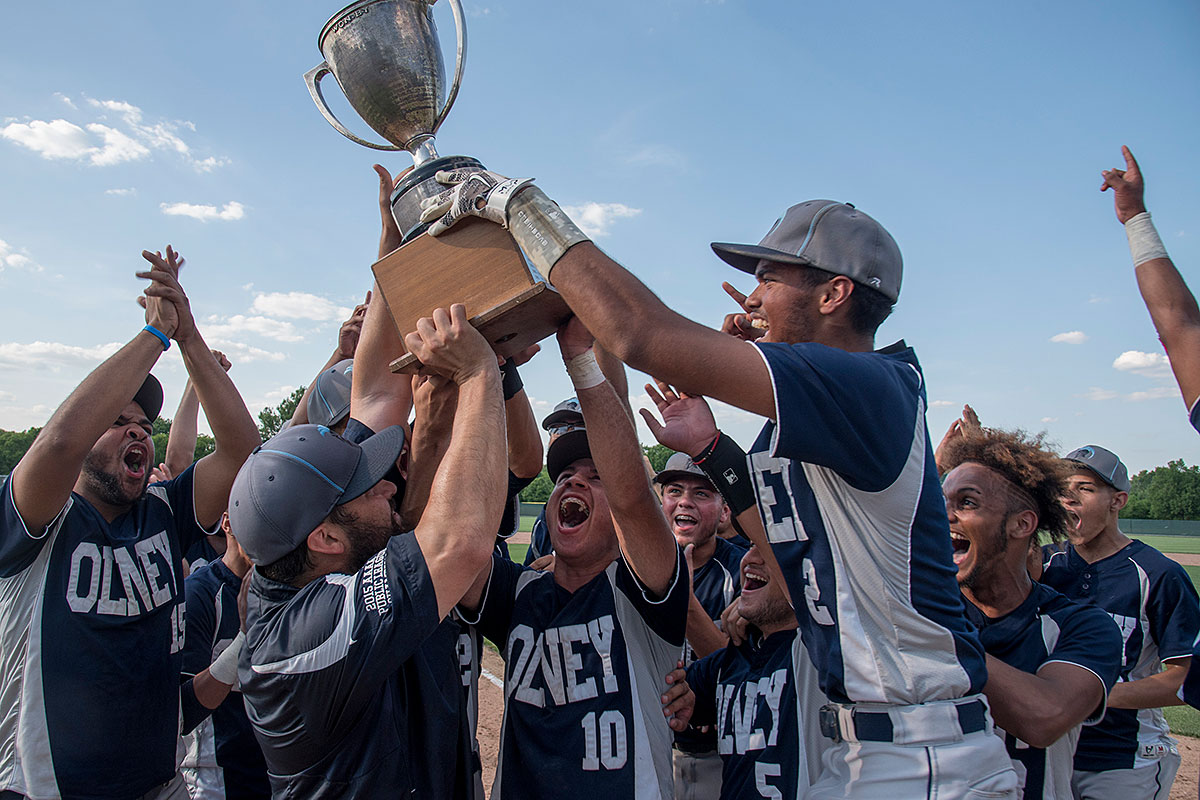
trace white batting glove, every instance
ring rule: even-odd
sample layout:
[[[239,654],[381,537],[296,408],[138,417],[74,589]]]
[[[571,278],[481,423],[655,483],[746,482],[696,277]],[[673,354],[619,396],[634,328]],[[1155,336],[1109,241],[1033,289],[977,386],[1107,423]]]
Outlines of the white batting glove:
[[[434,236],[440,235],[466,216],[478,216],[508,228],[507,206],[510,200],[518,190],[532,184],[533,178],[510,179],[493,172],[462,170],[446,171],[438,171],[435,178],[438,182],[451,188],[423,201],[421,223],[436,219],[427,232]]]

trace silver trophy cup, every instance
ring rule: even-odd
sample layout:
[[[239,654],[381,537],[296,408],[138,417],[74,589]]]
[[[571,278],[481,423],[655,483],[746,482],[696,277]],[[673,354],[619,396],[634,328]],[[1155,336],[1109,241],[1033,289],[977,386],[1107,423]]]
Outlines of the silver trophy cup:
[[[456,27],[457,47],[454,77],[444,103],[445,69],[433,14],[434,0],[358,0],[331,17],[321,31],[317,44],[326,60],[303,76],[319,111],[336,130],[354,142],[373,149],[394,151],[407,150],[412,154],[415,167],[396,188],[392,197],[392,211],[406,242],[429,227],[420,223],[421,201],[446,189],[433,178],[439,170],[484,169],[478,160],[465,156],[438,157],[433,138],[455,101],[461,82],[466,52],[466,33],[461,0],[449,0]],[[321,79],[331,73],[358,115],[389,144],[375,143],[356,136],[337,119],[322,96]]]

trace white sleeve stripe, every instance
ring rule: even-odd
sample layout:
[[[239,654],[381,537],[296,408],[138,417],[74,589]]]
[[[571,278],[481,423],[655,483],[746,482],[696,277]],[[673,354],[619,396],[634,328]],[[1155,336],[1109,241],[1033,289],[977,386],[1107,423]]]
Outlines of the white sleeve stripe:
[[[754,347],[756,352],[763,361],[770,377],[775,407],[775,414],[774,421],[779,422],[779,410],[780,406],[777,386],[774,374],[770,362],[759,345],[755,342]]]
[[[345,591],[343,607],[336,626],[327,639],[313,649],[276,662],[260,665],[252,665],[253,672],[260,674],[300,674],[316,672],[335,664],[345,657],[354,641],[353,632],[356,619],[355,593],[358,575],[329,575],[324,578],[328,583],[340,585]]]
[[[16,513],[26,536],[32,540],[37,541],[44,539],[64,521],[67,513],[73,503],[73,497],[69,496],[65,504],[55,517],[50,521],[40,535],[35,535],[29,531],[23,515],[15,502],[15,498],[12,493],[13,483],[11,479],[8,484],[8,499]]]

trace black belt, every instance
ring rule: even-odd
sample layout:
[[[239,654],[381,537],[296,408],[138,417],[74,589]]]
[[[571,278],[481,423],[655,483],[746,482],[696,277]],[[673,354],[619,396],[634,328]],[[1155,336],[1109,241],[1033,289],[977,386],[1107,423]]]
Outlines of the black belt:
[[[889,713],[883,712],[865,711],[852,706],[850,712],[854,729],[850,738],[860,741],[877,742],[892,742],[894,737],[894,729]],[[955,705],[961,731],[964,735],[984,730],[987,726],[987,716],[985,704],[982,699]],[[838,712],[845,707],[835,704],[827,704],[820,709],[819,718],[821,733],[837,744],[845,739]]]

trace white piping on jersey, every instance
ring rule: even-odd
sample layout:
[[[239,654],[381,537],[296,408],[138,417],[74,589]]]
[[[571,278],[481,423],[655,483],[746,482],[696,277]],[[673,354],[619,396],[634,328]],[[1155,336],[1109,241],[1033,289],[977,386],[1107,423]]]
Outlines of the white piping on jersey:
[[[50,558],[57,537],[73,503],[72,497],[45,533],[46,541],[34,562],[23,572],[0,581],[0,607],[7,610],[0,618],[0,766],[0,790],[7,789],[30,797],[58,797],[60,793],[53,763],[45,704],[45,688],[42,678],[42,639],[44,599]]]
[[[355,602],[358,574],[350,575],[326,575],[325,582],[343,587],[345,594],[342,610],[334,629],[326,640],[310,650],[279,661],[261,665],[251,665],[255,673],[262,674],[302,674],[315,672],[333,665],[346,657],[350,646],[354,644],[353,631],[357,616]]]

